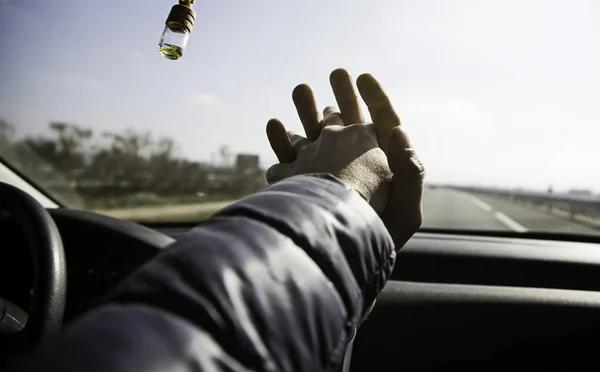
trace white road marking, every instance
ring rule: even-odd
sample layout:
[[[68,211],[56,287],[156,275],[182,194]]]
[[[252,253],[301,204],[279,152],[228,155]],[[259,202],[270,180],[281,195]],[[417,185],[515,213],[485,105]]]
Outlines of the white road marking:
[[[503,213],[498,211],[497,211],[493,213],[494,218],[495,218],[502,223],[514,231],[519,232],[527,232],[528,230],[527,228],[512,219]]]
[[[491,212],[493,209],[490,205],[473,196],[469,196],[468,199],[470,202],[487,212]]]
[[[492,213],[493,217],[506,226],[512,230],[518,232],[527,232],[528,230],[527,228],[501,212],[495,211],[493,207],[481,200],[476,197],[471,195],[465,194],[470,202],[478,207],[484,211]]]

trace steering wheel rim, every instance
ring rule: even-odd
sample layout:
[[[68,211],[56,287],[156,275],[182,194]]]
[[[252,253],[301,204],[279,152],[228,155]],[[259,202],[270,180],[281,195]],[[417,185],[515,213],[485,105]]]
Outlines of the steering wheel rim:
[[[61,238],[57,227],[50,215],[34,198],[20,189],[8,184],[0,182],[0,207],[11,215],[24,230],[32,254],[34,267],[33,300],[29,310],[27,323],[22,330],[15,334],[25,346],[36,343],[42,337],[55,332],[61,328],[66,301],[67,276],[65,255]]]

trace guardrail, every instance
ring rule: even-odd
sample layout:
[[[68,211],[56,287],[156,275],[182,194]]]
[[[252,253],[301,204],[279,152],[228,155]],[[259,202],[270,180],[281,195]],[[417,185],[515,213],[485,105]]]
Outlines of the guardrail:
[[[475,194],[480,194],[508,199],[516,203],[520,203],[529,204],[545,208],[550,212],[563,212],[573,219],[579,216],[586,216],[595,219],[600,223],[600,196],[595,196],[549,193],[502,189],[494,188],[470,187],[462,187],[452,186],[451,188],[458,190]]]

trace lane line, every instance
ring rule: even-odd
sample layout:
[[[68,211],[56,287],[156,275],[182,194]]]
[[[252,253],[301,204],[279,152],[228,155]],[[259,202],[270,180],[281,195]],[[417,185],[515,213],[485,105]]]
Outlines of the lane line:
[[[493,207],[481,200],[474,196],[466,194],[467,198],[470,202],[486,212],[490,212],[494,218],[512,230],[518,232],[527,232],[528,229],[505,214],[499,211],[495,211]]]
[[[495,218],[502,223],[514,231],[519,232],[527,232],[528,230],[527,228],[520,224],[503,213],[498,211],[497,211],[493,213],[494,218]]]
[[[469,196],[468,199],[470,202],[487,212],[491,212],[493,209],[490,205],[473,196]]]

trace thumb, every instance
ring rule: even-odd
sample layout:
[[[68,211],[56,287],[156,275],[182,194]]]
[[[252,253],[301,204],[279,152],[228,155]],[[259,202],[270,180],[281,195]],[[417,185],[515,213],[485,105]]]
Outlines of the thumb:
[[[279,181],[287,177],[290,172],[292,165],[288,163],[279,163],[270,167],[266,172],[266,179],[269,184]]]
[[[397,126],[391,131],[388,143],[388,163],[393,174],[391,195],[388,206],[382,217],[394,241],[397,250],[401,249],[404,245],[420,227],[423,219],[422,209],[423,184],[425,173],[424,167],[413,149],[406,133],[401,127]]]
[[[403,177],[418,177],[422,179],[424,176],[425,170],[412,145],[405,130],[400,126],[396,126],[391,130],[387,147],[387,155],[389,167],[393,174],[402,174]]]

